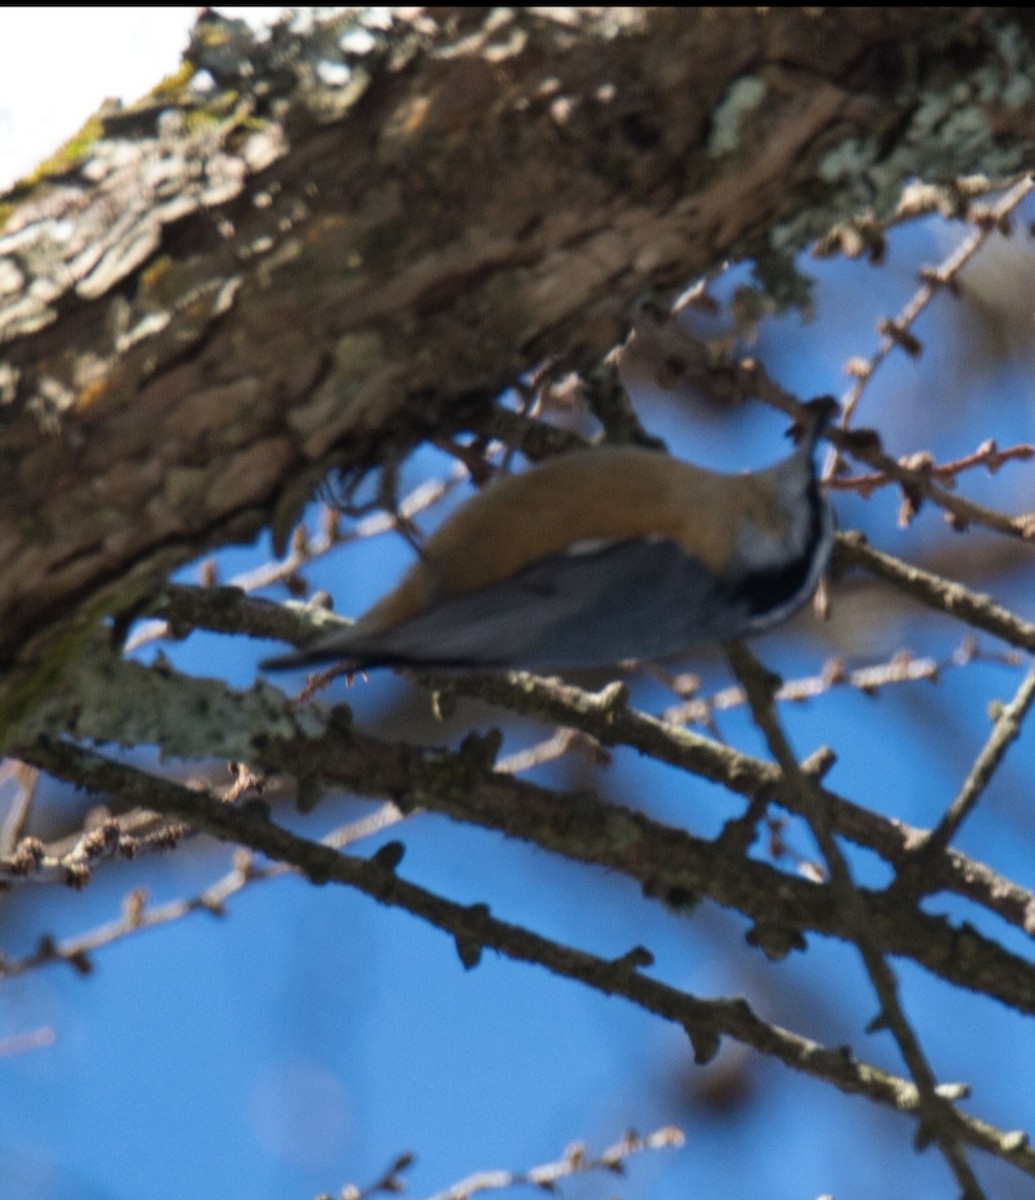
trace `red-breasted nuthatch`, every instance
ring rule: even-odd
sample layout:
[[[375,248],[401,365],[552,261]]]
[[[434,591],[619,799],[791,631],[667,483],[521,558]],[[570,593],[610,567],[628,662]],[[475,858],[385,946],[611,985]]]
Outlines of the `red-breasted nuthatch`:
[[[399,585],[349,627],[322,638],[299,652],[265,661],[266,669],[285,669],[340,659],[357,668],[388,665],[472,669],[601,667],[632,659],[655,659],[675,655],[702,641],[729,641],[766,630],[788,618],[810,597],[828,561],[833,539],[834,518],[816,477],[813,448],[838,408],[832,399],[809,402],[796,449],[785,460],[763,470],[733,475],[715,473],[642,448],[614,447],[578,451],[548,460],[525,473],[498,478],[443,523]]]

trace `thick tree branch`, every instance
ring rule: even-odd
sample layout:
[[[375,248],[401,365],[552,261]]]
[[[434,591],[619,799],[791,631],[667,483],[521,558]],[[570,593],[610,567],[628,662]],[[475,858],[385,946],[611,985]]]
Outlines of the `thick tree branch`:
[[[12,267],[0,310],[5,418],[0,434],[0,471],[16,484],[0,493],[0,662],[33,661],[49,632],[47,656],[63,662],[99,613],[133,605],[174,565],[212,546],[251,536],[272,518],[279,537],[329,464],[368,465],[431,434],[467,427],[502,390],[547,358],[590,367],[624,337],[643,298],[668,295],[726,259],[756,255],[772,292],[787,297],[800,288],[786,255],[864,206],[892,213],[902,184],[922,171],[930,183],[978,170],[1001,175],[1031,158],[1031,99],[1012,86],[1034,58],[1024,29],[1004,15],[973,16],[968,10],[731,10],[718,22],[701,10],[576,10],[555,21],[542,10],[439,10],[370,31],[366,51],[345,61],[346,87],[320,85],[315,65],[333,60],[352,15],[303,37],[280,31],[266,50],[234,32],[217,57],[199,35],[181,79],[202,66],[217,83],[214,97],[171,83],[132,109],[100,116],[63,159],[15,191],[1,210],[0,255]],[[40,689],[12,676],[0,697],[0,721],[32,704]],[[946,72],[946,62],[966,62],[970,77]]]
[[[772,764],[628,706],[625,689],[615,685],[595,694],[561,682],[521,673],[423,679],[441,701],[453,695],[479,699],[506,710],[569,728],[576,728],[606,747],[626,746],[656,760],[719,784],[752,802],[762,796],[795,812],[793,795],[789,795],[782,775]],[[170,615],[174,623],[222,632],[276,637],[300,646],[342,619],[321,608],[279,605],[246,596],[237,589],[206,589],[169,585],[150,610]],[[1030,934],[1035,931],[1035,894],[947,845],[940,854],[924,856],[923,883],[927,893],[943,889],[974,901]],[[888,819],[825,787],[823,794],[835,833],[876,853],[898,871],[906,867],[927,833],[899,820]],[[921,572],[929,580],[932,597],[955,597],[948,610],[956,613],[963,602],[976,612],[993,613],[994,630],[1023,631],[1023,623],[961,585]],[[878,560],[897,572],[896,579],[913,579],[915,568],[883,554]],[[855,547],[854,535],[841,535],[843,547]]]
[[[215,755],[272,772],[283,772],[298,782],[300,804],[307,809],[331,786],[391,800],[404,812],[420,808],[495,830],[582,862],[603,866],[635,879],[647,894],[679,907],[700,894],[743,913],[754,923],[750,938],[777,958],[803,944],[803,934],[813,932],[853,941],[853,932],[839,914],[829,886],[796,877],[744,856],[739,838],[708,841],[656,821],[632,809],[604,803],[590,793],[554,792],[492,770],[497,740],[470,735],[458,752],[393,744],[358,731],[344,706],[323,713],[311,704],[293,707],[265,684],[239,694],[215,681],[186,679],[117,660],[104,647],[38,714],[43,727],[98,742],[154,743],[172,754]],[[888,954],[907,956],[952,983],[992,995],[1023,1012],[1035,1012],[1035,968],[970,927],[927,914],[885,892],[859,890],[869,930]],[[45,770],[50,770],[52,734],[33,735],[27,727],[18,756]],[[707,740],[684,734],[702,750]]]
[[[708,1061],[717,1051],[721,1037],[728,1036],[807,1074],[834,1084],[840,1089],[914,1115],[919,1108],[915,1085],[861,1062],[843,1048],[830,1049],[760,1019],[743,999],[703,1000],[642,974],[653,958],[641,946],[612,961],[555,942],[491,916],[486,905],[458,905],[402,879],[396,872],[403,847],[391,842],[367,861],[291,834],[256,812],[225,805],[203,794],[79,748],[55,743],[38,747],[38,757],[51,773],[101,794],[119,794],[137,804],[151,806],[217,838],[241,844],[278,861],[290,864],[316,884],[339,883],[363,892],[381,903],[402,908],[452,936],[465,966],[476,966],[483,947],[580,981],[607,995],[623,996],[644,1009],[682,1026],[690,1037],[698,1062]],[[1003,1132],[948,1107],[952,1131],[961,1141],[984,1149],[1035,1175],[1035,1155],[1023,1134]]]

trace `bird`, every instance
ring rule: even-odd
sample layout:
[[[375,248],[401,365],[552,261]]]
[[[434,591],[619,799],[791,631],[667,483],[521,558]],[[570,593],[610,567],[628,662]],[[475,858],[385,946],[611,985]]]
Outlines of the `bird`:
[[[832,397],[807,402],[790,434],[798,432],[798,445],[788,456],[768,468],[736,474],[717,473],[647,448],[614,445],[581,449],[553,457],[522,473],[499,476],[452,514],[430,538],[402,581],[354,622],[298,650],[263,662],[263,670],[283,670],[341,661],[350,668],[403,667],[443,670],[555,670],[610,667],[626,661],[671,659],[701,643],[725,643],[761,633],[786,620],[809,599],[828,563],[834,538],[834,515],[816,476],[815,444],[839,410]]]

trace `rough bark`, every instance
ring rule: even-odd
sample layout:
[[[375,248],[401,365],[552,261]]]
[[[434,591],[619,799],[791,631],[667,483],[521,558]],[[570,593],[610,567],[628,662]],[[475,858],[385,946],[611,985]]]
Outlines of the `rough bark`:
[[[772,291],[787,296],[797,284],[789,255],[864,208],[887,215],[911,176],[939,183],[969,172],[1010,172],[1032,158],[1033,54],[1024,18],[988,10],[436,10],[371,29],[351,17],[304,35],[280,31],[260,46],[233,23],[200,24],[183,71],[134,108],[98,113],[64,152],[0,203],[0,663],[12,668],[0,690],[0,718],[24,714],[96,619],[153,591],[171,568],[210,547],[251,537],[271,521],[281,534],[329,465],[374,462],[435,432],[480,426],[498,393],[551,355],[576,366],[594,362],[624,336],[635,311],[726,259],[753,256]],[[189,81],[203,67],[215,85],[202,94]]]

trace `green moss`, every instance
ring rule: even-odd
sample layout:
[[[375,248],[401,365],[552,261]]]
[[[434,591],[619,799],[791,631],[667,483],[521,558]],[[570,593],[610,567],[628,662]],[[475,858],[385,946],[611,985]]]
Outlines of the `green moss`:
[[[166,76],[147,94],[153,99],[166,100],[179,98],[196,73],[196,66],[185,58],[177,70]]]
[[[225,123],[228,117],[233,117],[240,99],[240,94],[232,90],[227,90],[212,98],[204,105],[181,109],[186,129],[191,133],[202,132]]]
[[[96,113],[85,121],[78,131],[61,146],[57,151],[42,162],[27,176],[18,182],[18,187],[30,186],[47,177],[67,172],[86,158],[90,149],[104,135],[104,126],[100,115]]]

